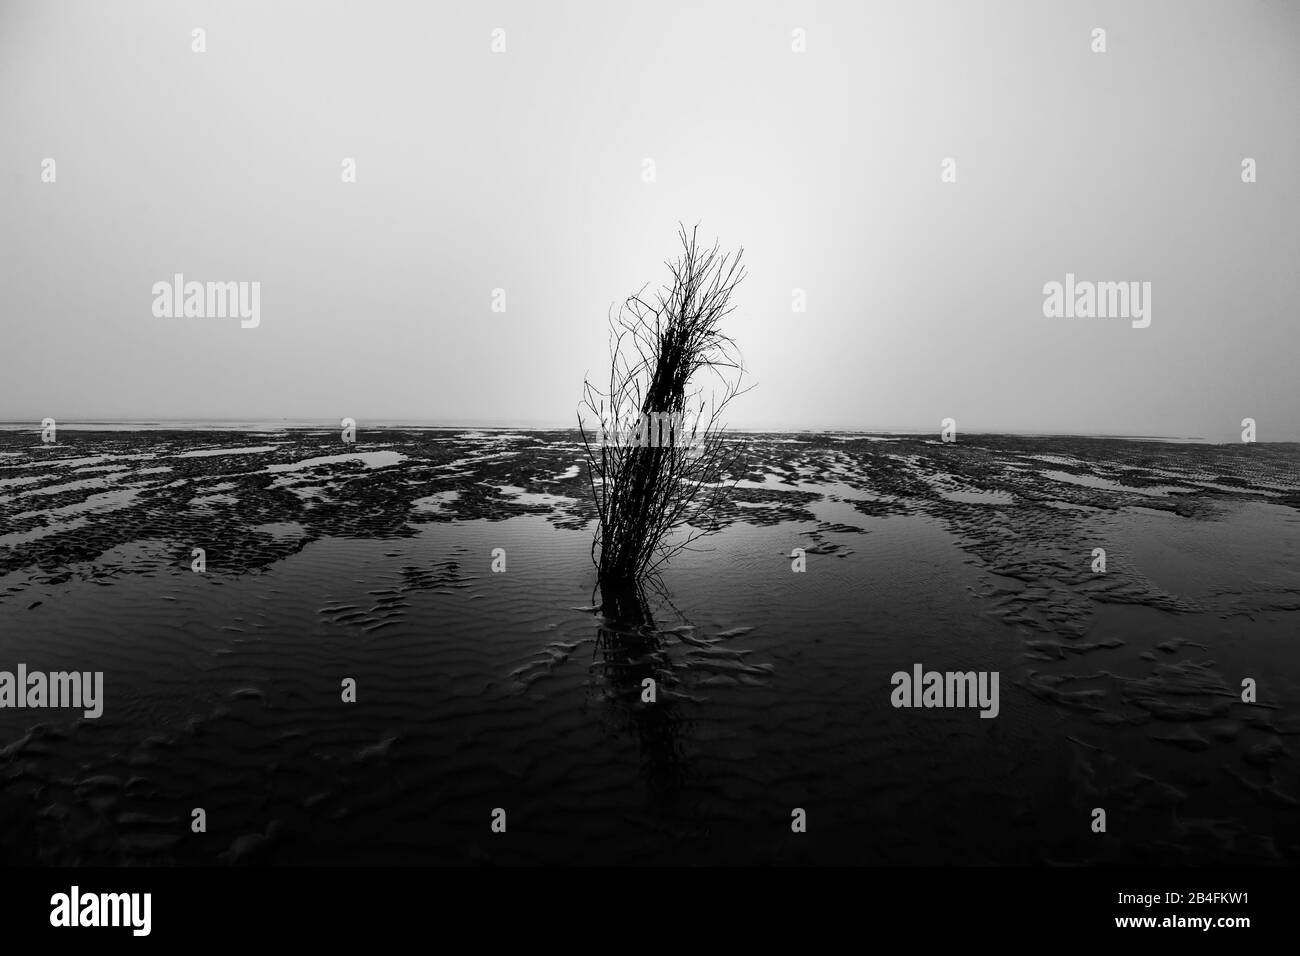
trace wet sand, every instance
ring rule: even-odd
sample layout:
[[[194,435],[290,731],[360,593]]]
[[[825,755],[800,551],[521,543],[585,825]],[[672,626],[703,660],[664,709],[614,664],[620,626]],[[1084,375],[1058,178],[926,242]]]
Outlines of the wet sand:
[[[1173,863],[1177,865],[1300,862],[1300,654],[1300,447],[975,435],[952,445],[921,437],[744,434],[747,467],[714,535],[673,562],[641,623],[605,619],[593,605],[592,510],[574,432],[362,431],[359,444],[343,445],[336,432],[61,432],[58,445],[42,446],[34,432],[0,432],[0,668],[103,670],[106,712],[96,721],[70,711],[0,710],[0,858],[9,863]],[[939,670],[993,669],[1001,673],[1001,714],[891,708],[889,675],[919,662]],[[808,810],[808,833],[790,834],[791,808]],[[489,831],[494,807],[508,809],[508,834]],[[1107,809],[1108,833],[1090,832],[1092,808]],[[640,703],[645,676],[661,687],[656,705]],[[207,810],[207,833],[190,832],[192,808]],[[1258,681],[1258,703],[1240,701],[1244,677]],[[357,703],[340,701],[342,678],[357,680]],[[805,549],[807,573],[791,573],[791,549]],[[1092,572],[1093,548],[1106,549],[1107,573]],[[206,573],[192,572],[193,548],[205,549]],[[506,572],[491,571],[496,548],[505,549]]]

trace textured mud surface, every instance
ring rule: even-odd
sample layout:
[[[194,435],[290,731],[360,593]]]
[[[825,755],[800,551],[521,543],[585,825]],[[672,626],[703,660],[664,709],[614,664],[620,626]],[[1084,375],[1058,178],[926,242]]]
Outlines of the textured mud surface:
[[[13,862],[757,861],[1293,863],[1300,859],[1300,653],[1300,448],[1294,445],[1215,446],[1097,439],[978,436],[958,441],[828,435],[743,435],[745,470],[717,520],[716,551],[675,562],[649,622],[634,628],[595,613],[588,553],[593,512],[574,432],[383,431],[344,446],[336,432],[61,432],[59,445],[42,446],[32,433],[0,433],[0,665],[104,671],[108,704],[100,722],[63,711],[0,710],[0,851]],[[888,709],[889,675],[914,663],[1001,670],[1004,715],[995,721]],[[790,806],[813,804],[836,825],[791,848],[780,841]],[[514,800],[524,836],[506,847],[478,837],[487,809]],[[356,676],[365,692],[354,710],[337,702],[340,676]],[[665,703],[652,711],[638,705],[642,678],[659,680]],[[1106,839],[1088,831],[1089,811],[1102,805],[1112,820]],[[188,826],[194,806],[208,808],[211,830],[197,837]],[[510,555],[506,575],[490,570],[495,547]],[[803,549],[808,572],[791,574],[792,550]],[[1244,678],[1258,682],[1258,701],[1242,702]]]

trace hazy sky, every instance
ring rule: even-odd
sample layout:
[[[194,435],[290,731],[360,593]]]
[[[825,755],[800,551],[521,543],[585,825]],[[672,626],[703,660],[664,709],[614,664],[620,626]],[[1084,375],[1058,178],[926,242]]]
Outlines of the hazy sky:
[[[572,424],[585,373],[601,374],[608,308],[647,282],[661,283],[680,219],[730,247],[743,245],[750,272],[729,325],[758,384],[731,414],[734,426],[933,428],[952,416],[960,429],[1238,437],[1242,417],[1257,419],[1260,441],[1300,439],[1300,5],[1293,2],[626,2],[45,2],[0,0],[0,419],[145,417],[425,419],[454,422]],[[1151,282],[1151,326],[1139,329],[1124,319],[1044,318],[1044,285],[1070,272],[1082,280]],[[261,325],[242,329],[238,318],[155,318],[152,286],[180,272],[190,281],[260,281]],[[1242,158],[1256,159],[1258,182],[1242,183]],[[1092,52],[1094,27],[1106,29],[1106,53]],[[941,182],[941,162],[955,159],[956,183]],[[806,290],[807,312],[792,312],[792,290]],[[206,53],[192,52],[193,28],[206,30]],[[356,159],[357,182],[341,182],[346,157]],[[792,51],[794,29],[806,30],[806,53]],[[505,30],[505,53],[492,53],[494,28]],[[495,288],[505,289],[506,312],[491,311]],[[44,159],[55,159],[56,182],[42,182]],[[654,160],[655,182],[643,182],[644,159]]]

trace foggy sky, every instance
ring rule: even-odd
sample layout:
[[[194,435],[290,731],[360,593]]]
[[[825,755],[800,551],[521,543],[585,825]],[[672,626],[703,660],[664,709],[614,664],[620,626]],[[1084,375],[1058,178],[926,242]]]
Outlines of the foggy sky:
[[[585,373],[601,378],[608,309],[646,283],[663,283],[679,220],[728,247],[744,246],[749,271],[729,326],[757,383],[728,419],[737,427],[933,428],[951,416],[961,429],[1192,436],[1235,441],[1244,417],[1257,419],[1260,441],[1299,439],[1300,6],[1290,2],[998,3],[594,2],[468,3],[0,2],[0,420],[100,418],[391,419],[572,425]],[[1126,320],[1043,317],[1043,286],[1070,272],[1082,280],[1151,282],[1152,325],[1136,330]],[[195,281],[260,281],[261,326],[244,330],[237,319],[153,317],[151,287],[178,272]],[[1242,158],[1257,160],[1258,183],[1241,183]],[[340,182],[343,158],[356,158],[357,183]],[[1092,28],[1106,29],[1107,53],[1090,51]],[[939,182],[944,158],[956,159],[957,182]],[[193,28],[206,29],[207,52],[191,52]],[[492,29],[505,29],[506,53],[491,53]],[[791,52],[793,29],[806,30],[807,53]],[[40,181],[44,158],[57,161],[57,182]],[[793,289],[806,290],[807,312],[791,312]],[[490,311],[494,288],[506,290],[506,313]],[[642,182],[643,159],[653,159],[658,181]]]

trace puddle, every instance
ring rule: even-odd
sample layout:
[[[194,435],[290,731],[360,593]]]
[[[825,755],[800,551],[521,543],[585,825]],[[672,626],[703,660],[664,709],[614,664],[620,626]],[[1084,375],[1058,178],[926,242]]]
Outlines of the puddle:
[[[185,452],[174,457],[181,458],[192,458],[211,457],[225,455],[235,455],[274,452],[280,445],[265,445],[263,446],[205,449]]]
[[[295,462],[270,465],[265,468],[265,472],[275,473],[292,472],[340,462],[361,461],[367,468],[374,469],[389,467],[397,464],[407,458],[404,454],[391,451],[378,451],[374,452],[361,452],[312,458]]]

